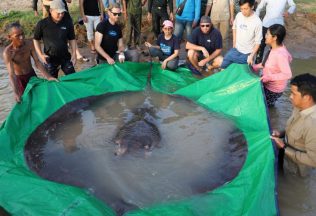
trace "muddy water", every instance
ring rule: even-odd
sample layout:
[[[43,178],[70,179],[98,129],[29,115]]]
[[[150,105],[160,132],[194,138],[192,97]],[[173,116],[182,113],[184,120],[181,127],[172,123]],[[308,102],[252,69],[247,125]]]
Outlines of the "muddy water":
[[[26,146],[26,156],[29,166],[43,178],[89,189],[95,195],[119,211],[127,209],[131,206],[144,207],[154,203],[173,200],[208,191],[233,179],[241,168],[246,156],[247,150],[245,139],[242,134],[230,121],[219,116],[214,115],[184,98],[172,97],[152,92],[139,92],[137,93],[122,93],[94,98],[90,105],[73,114],[66,111],[62,111],[52,117],[54,122],[50,122],[50,118],[31,135]],[[139,107],[154,107],[156,123],[161,135],[159,146],[155,146],[151,151],[140,149],[133,149],[122,156],[116,156],[114,153],[117,146],[113,140],[119,128],[134,117],[133,110]],[[67,113],[67,121],[65,121],[65,113]],[[128,206],[121,205],[128,202]],[[83,103],[80,99],[79,105]]]
[[[278,182],[279,203],[281,215],[287,215],[291,216],[302,215],[307,216],[316,215],[316,208],[315,204],[316,196],[316,170],[308,178],[302,178],[286,172],[284,176],[279,175]],[[0,58],[0,101],[1,99],[0,108],[0,122],[3,122],[13,106],[14,106],[13,94],[11,88],[8,83],[8,76],[3,64],[3,62]],[[287,89],[285,93],[277,103],[275,107],[270,110],[271,123],[274,128],[283,129],[287,119],[291,112],[291,105],[288,99],[289,93],[289,89]],[[309,59],[295,59],[292,65],[294,75],[308,72],[316,75],[316,58],[314,57]],[[88,67],[81,64],[81,68]],[[84,114],[88,116],[91,114]]]

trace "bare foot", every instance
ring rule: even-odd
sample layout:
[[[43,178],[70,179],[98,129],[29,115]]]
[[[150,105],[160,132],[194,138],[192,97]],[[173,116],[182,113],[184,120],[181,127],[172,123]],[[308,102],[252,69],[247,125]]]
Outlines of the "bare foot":
[[[212,75],[215,73],[211,70],[202,70],[201,73],[204,77],[207,77]]]

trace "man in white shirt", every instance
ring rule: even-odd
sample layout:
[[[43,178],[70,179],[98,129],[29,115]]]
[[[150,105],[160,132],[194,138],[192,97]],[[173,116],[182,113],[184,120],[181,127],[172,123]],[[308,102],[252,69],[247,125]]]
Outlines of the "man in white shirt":
[[[256,15],[259,16],[262,9],[266,7],[266,12],[264,17],[263,20],[263,27],[262,32],[263,36],[266,34],[268,28],[272,25],[277,24],[284,25],[284,17],[286,17],[290,14],[294,13],[296,9],[296,5],[293,0],[261,0],[261,1],[256,10]],[[264,37],[262,38],[261,44],[259,48],[258,54],[256,58],[256,63],[260,63],[262,62],[265,46],[265,41]],[[289,7],[287,11],[285,11],[286,7],[287,3]]]
[[[254,13],[253,8],[255,0],[240,0],[239,3],[241,12],[238,13],[234,21],[233,30],[233,48],[228,51],[223,60],[220,67],[224,69],[228,67],[232,63],[245,64],[247,63],[252,65],[254,57],[255,56],[259,48],[262,37],[262,23],[259,17]]]

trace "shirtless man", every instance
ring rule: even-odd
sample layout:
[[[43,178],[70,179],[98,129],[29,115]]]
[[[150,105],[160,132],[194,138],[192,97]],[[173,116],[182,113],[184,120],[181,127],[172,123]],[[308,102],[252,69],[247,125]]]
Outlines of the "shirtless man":
[[[37,68],[41,72],[42,76],[48,80],[57,80],[47,73],[45,69],[39,60],[36,54],[34,46],[32,41],[24,39],[24,34],[21,25],[18,23],[12,23],[8,28],[8,38],[11,42],[3,51],[4,60],[8,70],[10,82],[13,88],[15,99],[17,102],[21,102],[21,97],[27,84],[31,77],[36,75],[31,63],[31,57],[32,57]]]

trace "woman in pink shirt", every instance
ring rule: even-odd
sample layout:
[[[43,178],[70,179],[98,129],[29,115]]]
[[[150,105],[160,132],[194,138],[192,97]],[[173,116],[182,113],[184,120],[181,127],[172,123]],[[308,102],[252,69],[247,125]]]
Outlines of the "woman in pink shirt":
[[[253,66],[254,70],[257,71],[260,69],[263,71],[261,79],[263,83],[267,104],[270,107],[274,105],[277,99],[281,96],[287,85],[288,81],[292,76],[290,65],[292,58],[290,54],[286,48],[283,43],[286,33],[285,27],[279,24],[274,24],[268,28],[267,32],[265,36],[265,43],[271,47],[271,49],[266,56],[262,63]]]

